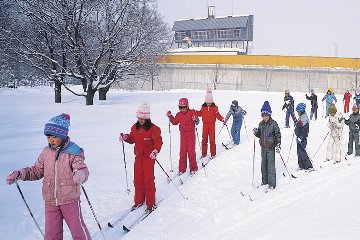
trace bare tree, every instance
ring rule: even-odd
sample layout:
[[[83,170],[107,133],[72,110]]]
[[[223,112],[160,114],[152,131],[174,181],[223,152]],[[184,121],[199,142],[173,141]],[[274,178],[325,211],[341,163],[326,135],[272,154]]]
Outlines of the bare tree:
[[[106,93],[114,82],[136,73],[138,69],[144,62],[153,61],[165,52],[168,45],[169,31],[153,4],[152,0],[56,0],[52,1],[42,0],[16,0],[17,8],[26,18],[27,25],[19,23],[20,32],[11,32],[10,37],[18,42],[13,50],[33,67],[40,71],[55,83],[55,102],[61,102],[61,85],[76,95],[86,97],[86,105],[92,105],[95,94],[98,90],[100,99],[106,99]],[[80,93],[76,92],[67,85],[69,81],[80,81],[84,90]],[[18,36],[23,33],[31,42],[25,42]]]
[[[272,67],[267,66],[265,69],[265,91],[269,91],[271,87],[273,78],[273,74],[274,70]]]
[[[225,72],[221,70],[221,65],[217,63],[216,63],[211,73],[211,75],[210,77],[213,85],[213,89],[216,90],[217,86],[220,84],[226,73]]]
[[[351,74],[348,78],[350,79],[349,86],[350,84],[350,89],[354,91],[358,91],[359,90],[360,72],[360,64],[359,59],[355,59],[353,63],[354,68],[353,69],[353,74]]]
[[[305,78],[306,86],[308,90],[308,92],[310,92],[312,88],[318,84],[318,80],[316,78],[314,72],[315,74],[315,67],[314,69],[315,63],[314,65],[314,60],[311,56],[309,60],[309,65],[305,70]]]

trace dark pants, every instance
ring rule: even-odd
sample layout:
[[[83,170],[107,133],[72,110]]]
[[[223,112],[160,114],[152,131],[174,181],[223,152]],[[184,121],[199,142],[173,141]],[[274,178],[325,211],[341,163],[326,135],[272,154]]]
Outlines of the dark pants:
[[[242,118],[239,119],[241,120],[233,121],[233,123],[231,129],[231,133],[233,140],[236,145],[240,143],[240,133],[242,125]]]
[[[290,109],[286,111],[286,116],[285,120],[286,124],[285,122],[286,127],[287,127],[291,126],[289,124],[289,120],[291,114],[292,119],[294,122],[294,127],[296,123],[296,121],[297,121],[293,110],[291,109]]]
[[[306,151],[307,140],[306,138],[302,140],[302,142],[297,144],[297,148],[298,162],[299,168],[304,169],[313,168],[312,164]]]
[[[348,150],[347,154],[350,155],[353,153],[353,142],[355,142],[355,154],[356,156],[360,156],[360,152],[359,137],[359,132],[351,131],[350,130],[349,135]]]
[[[269,184],[269,187],[276,187],[276,177],[275,158],[275,149],[273,148],[269,149],[261,148],[262,160],[261,164],[262,180],[262,184]]]
[[[317,108],[313,108],[312,106],[310,114],[310,119],[311,121],[314,115],[314,119],[317,120]]]

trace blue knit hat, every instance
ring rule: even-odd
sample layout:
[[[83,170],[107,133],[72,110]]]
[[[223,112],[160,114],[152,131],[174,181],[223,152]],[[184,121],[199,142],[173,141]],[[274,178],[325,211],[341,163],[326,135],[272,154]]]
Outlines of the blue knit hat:
[[[68,128],[70,125],[70,117],[68,114],[64,114],[63,112],[63,114],[56,116],[50,119],[45,125],[44,130],[44,134],[47,136],[54,136],[62,139],[66,139],[68,136]]]
[[[306,104],[304,103],[299,103],[296,107],[296,111],[298,112],[302,112],[300,113],[305,112],[306,106]]]
[[[271,116],[272,112],[270,105],[268,101],[265,101],[261,109],[261,115],[265,114],[266,115]]]
[[[231,107],[238,107],[238,101],[237,100],[233,100],[232,103]]]

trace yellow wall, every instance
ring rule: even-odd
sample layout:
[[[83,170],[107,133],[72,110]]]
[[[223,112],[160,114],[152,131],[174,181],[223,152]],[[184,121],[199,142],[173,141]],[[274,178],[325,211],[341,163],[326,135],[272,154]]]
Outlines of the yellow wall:
[[[324,57],[317,57],[295,56],[272,56],[250,55],[167,55],[164,59],[160,61],[161,63],[192,64],[220,64],[243,65],[277,66],[300,67],[324,67],[335,68],[333,67],[345,68],[360,69],[360,58],[346,58]]]

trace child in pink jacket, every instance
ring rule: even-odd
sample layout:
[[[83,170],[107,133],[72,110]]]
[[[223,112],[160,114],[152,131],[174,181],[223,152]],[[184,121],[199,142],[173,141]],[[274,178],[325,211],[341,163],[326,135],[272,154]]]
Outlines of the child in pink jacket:
[[[51,118],[45,126],[44,133],[47,137],[48,142],[48,146],[44,148],[38,159],[33,166],[16,170],[9,174],[6,179],[7,184],[12,184],[17,180],[31,181],[43,178],[42,196],[45,202],[45,240],[55,239],[59,240],[63,239],[63,220],[65,220],[72,235],[73,239],[85,240],[91,238],[83,219],[80,206],[80,185],[86,181],[89,175],[88,169],[84,161],[84,152],[79,146],[69,140],[68,133],[68,128],[70,124],[70,116],[67,114],[62,114]]]

